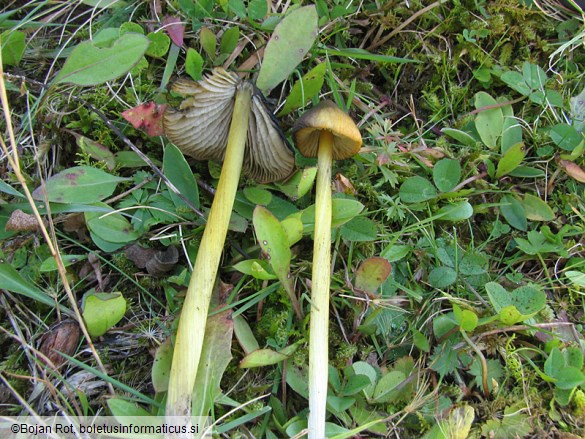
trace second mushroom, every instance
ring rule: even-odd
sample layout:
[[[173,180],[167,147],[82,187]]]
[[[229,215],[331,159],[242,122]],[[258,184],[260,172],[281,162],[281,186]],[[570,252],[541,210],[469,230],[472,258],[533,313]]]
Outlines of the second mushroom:
[[[358,152],[362,143],[361,134],[352,119],[332,102],[325,100],[302,116],[293,126],[293,136],[296,146],[303,155],[309,157],[317,157],[318,161],[315,206],[315,220],[310,322],[309,361],[309,439],[325,439],[325,425],[328,378],[328,335],[331,256],[332,197],[331,192],[332,161],[349,158]]]

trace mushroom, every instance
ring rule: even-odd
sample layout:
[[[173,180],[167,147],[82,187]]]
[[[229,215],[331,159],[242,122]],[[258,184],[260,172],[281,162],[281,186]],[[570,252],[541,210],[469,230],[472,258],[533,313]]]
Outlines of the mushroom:
[[[186,97],[178,110],[168,109],[164,115],[164,127],[166,136],[186,154],[200,160],[224,160],[220,177],[202,238],[179,320],[169,381],[166,410],[166,416],[190,416],[192,394],[202,350],[207,315],[242,168],[251,177],[263,183],[284,179],[292,173],[294,165],[292,150],[279,128],[275,119],[264,103],[262,95],[254,85],[221,68],[215,68],[211,75],[198,82],[179,80],[173,86],[172,90]]]
[[[358,152],[362,143],[361,134],[352,119],[332,102],[326,100],[303,115],[293,126],[293,138],[296,146],[305,157],[318,157],[318,164],[315,205],[314,249],[313,255],[309,353],[309,438],[321,439],[325,437],[325,425],[328,366],[328,332],[330,280],[331,262],[331,233],[332,211],[331,192],[332,160],[339,160],[349,158]]]

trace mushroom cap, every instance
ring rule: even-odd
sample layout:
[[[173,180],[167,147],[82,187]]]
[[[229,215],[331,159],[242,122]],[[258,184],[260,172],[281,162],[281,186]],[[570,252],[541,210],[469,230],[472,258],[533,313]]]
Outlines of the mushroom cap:
[[[293,137],[295,144],[301,153],[307,157],[317,157],[318,151],[320,132],[324,130],[330,131],[333,135],[334,140],[333,155],[333,160],[340,160],[348,158],[356,154],[359,150],[362,144],[362,137],[357,127],[349,115],[344,112],[335,104],[328,100],[324,100],[315,107],[303,114],[295,123],[292,130]]]
[[[197,82],[186,80],[179,80],[173,84],[172,91],[185,96],[178,110],[167,107],[163,120],[166,137],[185,154],[199,160],[213,160],[220,161],[224,159],[237,90],[243,88],[249,89],[252,96],[245,155],[243,166],[244,173],[261,184],[284,179],[292,173],[294,168],[293,150],[280,129],[276,120],[267,107],[260,91],[249,82],[243,81],[234,73],[228,72],[222,68],[215,68],[212,74]]]

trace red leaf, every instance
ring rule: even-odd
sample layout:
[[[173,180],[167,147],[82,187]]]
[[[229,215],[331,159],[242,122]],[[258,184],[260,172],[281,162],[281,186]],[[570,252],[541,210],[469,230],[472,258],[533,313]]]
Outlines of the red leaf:
[[[166,16],[163,20],[163,25],[172,41],[176,45],[180,47],[183,46],[183,42],[184,32],[185,28],[178,17],[170,16]]]
[[[164,131],[162,123],[162,118],[167,104],[158,105],[153,102],[149,102],[128,110],[126,110],[121,115],[137,129],[142,129],[150,136],[159,136],[164,134]]]

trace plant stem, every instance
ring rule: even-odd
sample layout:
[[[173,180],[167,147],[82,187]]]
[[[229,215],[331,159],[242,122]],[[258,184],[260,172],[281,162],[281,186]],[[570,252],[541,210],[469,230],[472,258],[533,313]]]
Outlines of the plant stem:
[[[178,326],[170,375],[166,409],[166,416],[191,416],[191,401],[202,349],[207,316],[221,256],[243,163],[251,101],[251,87],[244,83],[237,90],[226,152],[218,185],[200,245],[183,306]]]
[[[331,262],[331,223],[332,219],[331,206],[331,176],[333,135],[328,131],[323,130],[320,135],[318,155],[318,165],[316,191],[315,210],[314,250],[313,261],[310,324],[309,361],[309,418],[308,422],[309,434],[309,439],[325,439],[325,423],[328,380],[328,335],[330,280]]]

